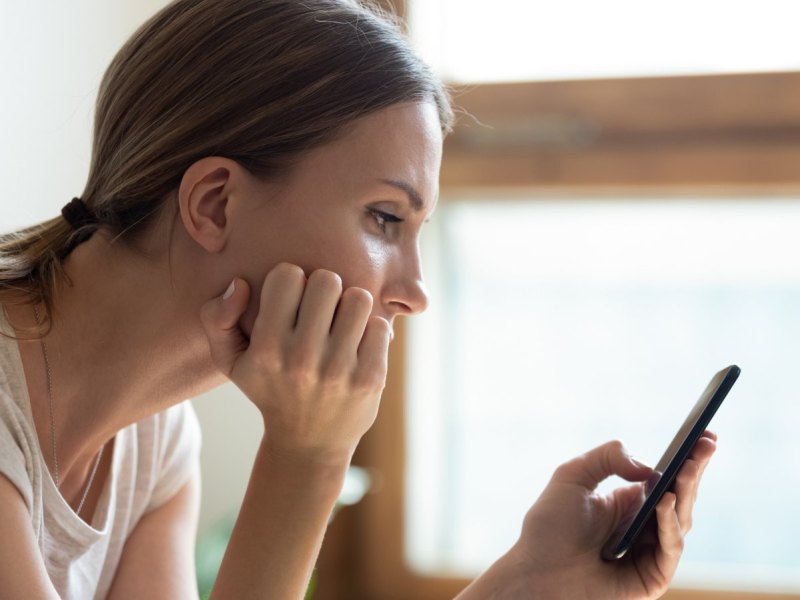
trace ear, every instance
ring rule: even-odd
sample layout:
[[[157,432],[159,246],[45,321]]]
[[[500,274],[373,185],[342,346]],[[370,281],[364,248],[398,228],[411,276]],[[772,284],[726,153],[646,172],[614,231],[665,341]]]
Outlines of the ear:
[[[178,192],[178,207],[181,220],[188,235],[208,252],[219,252],[224,248],[230,231],[228,226],[231,207],[230,203],[231,193],[241,173],[241,167],[234,161],[221,157],[206,157],[195,162],[186,170],[181,181]]]

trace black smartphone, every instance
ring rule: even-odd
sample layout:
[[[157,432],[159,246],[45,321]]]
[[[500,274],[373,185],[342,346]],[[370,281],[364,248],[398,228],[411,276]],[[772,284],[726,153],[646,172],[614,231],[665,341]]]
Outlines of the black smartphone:
[[[709,424],[714,415],[740,374],[740,368],[734,364],[716,373],[712,379],[654,469],[656,473],[648,482],[642,484],[642,492],[640,502],[634,504],[622,518],[604,546],[602,552],[602,557],[607,560],[620,559],[630,548],[653,514],[655,508],[664,493],[671,488],[674,478],[689,455],[695,444]]]

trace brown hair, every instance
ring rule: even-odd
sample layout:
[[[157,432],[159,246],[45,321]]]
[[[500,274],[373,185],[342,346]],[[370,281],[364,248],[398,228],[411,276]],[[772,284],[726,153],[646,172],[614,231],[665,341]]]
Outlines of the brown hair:
[[[284,173],[303,152],[332,140],[347,124],[374,111],[405,101],[431,101],[437,106],[443,131],[451,129],[453,115],[447,90],[415,55],[392,17],[369,3],[344,0],[175,0],[142,25],[116,54],[102,80],[97,98],[90,172],[82,198],[98,222],[73,229],[62,216],[0,237],[0,302],[44,303],[48,316],[52,309],[52,296],[65,256],[101,225],[119,239],[130,242],[151,224],[192,163],[206,156],[223,156],[235,160],[257,177],[276,177]]]

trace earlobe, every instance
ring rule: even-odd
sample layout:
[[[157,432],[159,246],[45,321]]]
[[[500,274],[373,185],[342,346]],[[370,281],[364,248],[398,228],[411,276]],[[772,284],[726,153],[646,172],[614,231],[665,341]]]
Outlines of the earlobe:
[[[185,172],[178,191],[178,204],[181,220],[188,235],[208,252],[219,252],[224,248],[229,231],[229,196],[231,188],[231,180],[237,167],[236,162],[220,157],[207,157],[192,164]]]

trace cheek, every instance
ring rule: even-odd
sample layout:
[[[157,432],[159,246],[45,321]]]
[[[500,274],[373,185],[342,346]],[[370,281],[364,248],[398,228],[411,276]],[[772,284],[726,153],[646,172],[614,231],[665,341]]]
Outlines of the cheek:
[[[390,253],[387,249],[385,244],[376,239],[369,236],[365,237],[350,247],[347,258],[343,263],[339,272],[346,287],[362,287],[376,296],[390,260]]]
[[[240,326],[246,335],[250,336],[260,307],[261,290],[265,277],[274,266],[282,262],[287,262],[301,267],[308,277],[314,270],[325,269],[336,273],[342,278],[343,288],[358,287],[365,289],[373,295],[375,307],[378,305],[383,284],[387,276],[391,254],[387,249],[385,242],[367,234],[350,235],[345,242],[341,239],[317,239],[304,243],[296,237],[291,243],[282,244],[281,253],[264,253],[272,256],[269,261],[264,261],[252,268],[254,274],[239,274],[251,285],[251,293],[248,308],[240,320]]]
[[[371,293],[376,300],[379,296],[389,261],[389,255],[384,244],[372,236],[366,234],[362,236],[352,236],[346,244],[330,247],[319,263],[319,268],[324,268],[337,273],[342,277],[343,288],[356,287],[364,288]]]

